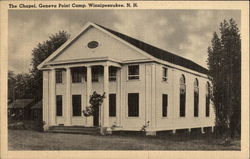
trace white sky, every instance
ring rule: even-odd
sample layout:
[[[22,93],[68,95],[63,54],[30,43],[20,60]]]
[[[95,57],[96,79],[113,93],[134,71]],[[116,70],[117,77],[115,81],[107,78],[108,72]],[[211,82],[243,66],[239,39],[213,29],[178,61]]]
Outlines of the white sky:
[[[27,72],[29,71],[32,54],[32,49],[40,42],[47,40],[49,36],[56,33],[60,30],[65,30],[73,36],[80,31],[86,22],[90,21],[104,26],[150,44],[189,59],[205,67],[206,67],[207,53],[207,49],[210,44],[211,39],[214,32],[218,32],[219,24],[225,19],[233,18],[240,29],[240,11],[234,10],[9,10],[9,32],[8,45],[9,43],[8,69],[13,71],[16,73]]]

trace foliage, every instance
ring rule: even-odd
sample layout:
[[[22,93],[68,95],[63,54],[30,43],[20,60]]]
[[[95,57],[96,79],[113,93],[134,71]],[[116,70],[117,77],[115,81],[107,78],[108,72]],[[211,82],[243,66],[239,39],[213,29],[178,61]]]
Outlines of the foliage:
[[[111,127],[112,131],[113,130],[117,127],[118,127],[116,122],[114,122]]]
[[[59,31],[59,33],[57,33],[49,37],[50,38],[42,43],[38,43],[38,44],[32,51],[32,59],[31,64],[32,68],[30,72],[33,79],[33,88],[32,93],[34,94],[35,98],[41,99],[42,97],[42,71],[38,70],[37,67],[40,63],[41,63],[50,55],[55,51],[63,44],[69,39],[70,35],[65,31]]]
[[[86,107],[86,109],[82,111],[84,116],[86,117],[91,116],[92,116],[96,113],[98,113],[99,109],[99,108],[102,104],[105,97],[105,93],[103,93],[103,95],[98,94],[95,90],[91,96],[90,97],[90,101],[89,99],[90,106]]]
[[[141,131],[144,131],[142,132],[146,131],[146,130],[149,125],[150,121],[146,121],[148,122],[142,126]]]
[[[33,98],[33,92],[32,94],[33,88],[33,84],[32,86],[34,80],[30,74],[26,73],[14,74],[14,72],[12,71],[8,71],[8,99],[12,100],[16,99],[25,98]]]
[[[42,43],[39,43],[32,51],[32,57],[31,64],[32,68],[29,73],[22,73],[15,75],[13,71],[8,71],[8,86],[9,90],[8,94],[8,98],[13,100],[15,97],[15,99],[22,98],[31,98],[36,100],[37,101],[41,99],[42,97],[42,71],[38,70],[37,66],[56,50],[64,43],[69,39],[70,35],[65,31],[59,31],[59,33],[57,33],[49,37],[50,38]]]
[[[16,81],[15,76],[16,76],[14,72],[12,71],[8,71],[8,99],[12,101],[15,99],[15,85]]]
[[[216,114],[216,124],[218,128],[220,134],[224,134],[225,136],[229,136],[234,137],[236,131],[240,135],[241,111],[241,40],[239,30],[237,27],[237,25],[233,19],[230,19],[228,23],[225,19],[220,25],[220,38],[216,32],[214,33],[211,46],[208,49],[208,60],[207,62],[209,70],[209,75],[211,78],[213,88],[212,95],[212,99],[215,106]]]

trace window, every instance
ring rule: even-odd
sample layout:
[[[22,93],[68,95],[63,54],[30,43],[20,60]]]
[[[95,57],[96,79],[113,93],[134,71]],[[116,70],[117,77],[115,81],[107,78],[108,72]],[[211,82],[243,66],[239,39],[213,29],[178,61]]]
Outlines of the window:
[[[92,82],[97,82],[100,80],[98,79],[99,69],[98,68],[94,68],[93,66],[92,73]]]
[[[109,94],[109,116],[111,117],[115,117],[116,115],[116,94]]]
[[[206,112],[205,115],[206,113],[206,117],[209,117],[210,115],[210,93],[211,95],[210,91],[211,87],[210,89],[210,85],[207,81],[206,90],[206,110],[205,108]]]
[[[139,65],[130,65],[132,66],[128,66],[128,79],[131,80],[135,79],[139,79]]]
[[[72,95],[72,100],[73,112],[73,116],[81,116],[81,95]]]
[[[62,95],[56,95],[56,116],[62,116]]]
[[[71,73],[72,71],[72,83],[81,83],[82,82],[83,70],[82,68],[76,68],[72,69]]]
[[[94,48],[98,47],[99,43],[96,41],[92,41],[87,44],[87,45],[90,49],[94,49]]]
[[[163,67],[163,72],[162,79],[163,81],[167,81],[167,77],[168,69],[165,67]]]
[[[128,93],[128,117],[139,117],[139,93]]]
[[[185,117],[185,111],[186,97],[186,88],[185,81],[185,77],[183,74],[180,79],[180,117]]]
[[[194,117],[198,117],[199,111],[199,88],[198,79],[195,79],[194,84]]]
[[[162,115],[163,117],[167,117],[167,113],[168,103],[168,95],[166,94],[162,94]]]
[[[109,81],[116,81],[116,73],[117,69],[114,67],[109,67]]]
[[[56,70],[56,83],[62,83],[62,71],[60,70]]]

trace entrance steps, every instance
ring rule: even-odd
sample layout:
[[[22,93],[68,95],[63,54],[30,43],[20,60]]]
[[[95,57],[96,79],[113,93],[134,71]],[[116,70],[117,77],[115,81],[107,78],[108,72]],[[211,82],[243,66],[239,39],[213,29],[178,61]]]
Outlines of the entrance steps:
[[[48,132],[57,133],[62,133],[77,134],[100,134],[100,128],[98,127],[92,127],[76,126],[50,126]]]

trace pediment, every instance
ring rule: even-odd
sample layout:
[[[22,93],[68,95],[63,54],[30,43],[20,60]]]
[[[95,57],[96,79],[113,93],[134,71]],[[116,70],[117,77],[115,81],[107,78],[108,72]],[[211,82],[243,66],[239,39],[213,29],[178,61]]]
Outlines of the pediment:
[[[99,29],[93,26],[90,26],[79,36],[70,44],[64,49],[49,61],[54,63],[59,62],[64,62],[68,61],[81,60],[93,58],[99,58],[106,57],[110,59],[114,59],[123,62],[121,61],[140,60],[146,59],[150,58],[146,56],[137,51],[133,48],[123,43],[122,42]]]

